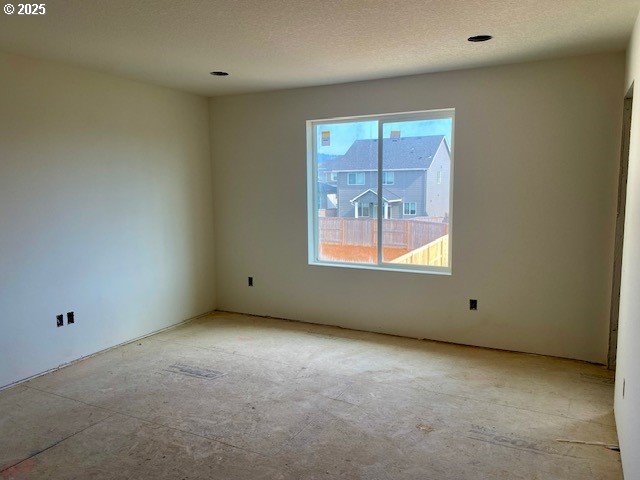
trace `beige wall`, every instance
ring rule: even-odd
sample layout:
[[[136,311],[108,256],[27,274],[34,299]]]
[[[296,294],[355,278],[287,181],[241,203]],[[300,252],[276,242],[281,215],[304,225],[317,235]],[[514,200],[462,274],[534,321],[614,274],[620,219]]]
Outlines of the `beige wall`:
[[[629,156],[624,247],[623,252],[617,359],[615,404],[616,418],[625,478],[630,479],[640,478],[640,311],[640,109],[638,88],[636,84],[633,106]],[[640,79],[640,17],[636,23],[627,54],[628,58],[626,81],[627,88]],[[623,383],[625,392],[622,397]]]
[[[0,257],[0,386],[214,309],[212,202],[208,104],[204,98],[61,65],[0,53]],[[55,315],[72,310],[76,313],[76,325],[55,328]]]
[[[340,85],[214,98],[210,102],[215,205],[215,217],[218,308],[343,326],[367,330],[604,362],[606,358],[618,160],[625,55],[614,53],[525,64]],[[307,265],[306,172],[305,120],[318,118],[442,108],[456,107],[456,139],[453,219],[453,276],[441,276],[322,267]],[[468,298],[479,298],[479,311],[468,311]],[[255,287],[247,288],[248,275],[255,276]]]

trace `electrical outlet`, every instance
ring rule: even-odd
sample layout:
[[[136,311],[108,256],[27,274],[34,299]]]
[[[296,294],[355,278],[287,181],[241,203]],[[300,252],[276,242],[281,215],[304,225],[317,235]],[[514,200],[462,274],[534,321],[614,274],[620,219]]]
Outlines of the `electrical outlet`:
[[[67,312],[67,324],[71,324],[75,323],[75,321],[74,312]]]
[[[62,327],[64,324],[64,318],[62,314],[56,316],[56,326],[58,327]]]
[[[249,287],[253,287],[254,286],[253,281],[253,277],[249,276],[251,277],[248,277],[248,285]]]
[[[469,304],[470,311],[471,310],[477,310],[478,308],[478,300],[476,299],[470,299]]]

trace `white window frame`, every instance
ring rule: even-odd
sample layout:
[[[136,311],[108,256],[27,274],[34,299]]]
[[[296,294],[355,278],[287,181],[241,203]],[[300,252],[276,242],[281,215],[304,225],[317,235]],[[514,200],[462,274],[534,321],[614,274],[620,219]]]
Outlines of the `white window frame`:
[[[334,182],[338,180],[338,172],[332,172],[334,171],[330,172],[330,181]]]
[[[393,171],[388,171],[388,170],[382,172],[383,179],[383,185],[394,185],[395,181],[395,172]],[[388,183],[388,177],[391,176],[392,181]],[[386,182],[384,181],[387,180]]]
[[[370,204],[368,203],[364,203],[356,202],[357,218],[370,218],[371,216],[371,211]],[[367,213],[365,216],[364,212],[366,206]]]
[[[365,185],[366,181],[366,176],[365,172],[348,172],[347,175],[347,185],[352,186],[360,186]],[[351,175],[355,175],[355,182],[351,184],[350,179]],[[360,175],[362,179],[362,182],[358,182],[358,179]]]
[[[306,121],[307,145],[307,174],[308,260],[309,265],[373,270],[442,275],[452,275],[453,223],[453,191],[455,144],[455,108],[446,109],[393,113],[387,114],[341,117],[310,120]],[[317,165],[314,154],[317,150],[317,125],[378,120],[378,138],[383,138],[383,124],[403,121],[439,119],[450,118],[452,122],[450,150],[449,201],[449,265],[444,267],[417,265],[395,264],[382,261],[382,249],[378,247],[378,262],[370,264],[319,260],[317,252],[318,248],[317,187]],[[378,200],[378,246],[382,245],[383,230],[381,226],[384,218],[383,202]],[[376,172],[382,171],[382,140],[378,144],[378,168]],[[382,175],[378,175],[378,191],[382,191]]]
[[[417,202],[404,202],[403,205],[403,216],[413,216],[417,215]],[[409,213],[407,213],[407,209],[406,206],[409,206]],[[412,209],[414,213],[410,213]],[[411,208],[411,205],[413,205],[413,209]]]

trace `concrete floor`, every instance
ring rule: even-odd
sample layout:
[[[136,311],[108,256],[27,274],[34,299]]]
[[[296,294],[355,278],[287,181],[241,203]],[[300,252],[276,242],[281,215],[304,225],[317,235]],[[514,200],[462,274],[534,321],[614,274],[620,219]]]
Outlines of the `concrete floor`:
[[[612,411],[613,375],[602,367],[575,361],[422,341],[293,322],[219,313],[107,352],[0,392],[0,478],[5,479],[299,479],[622,479],[619,453],[601,447],[556,442],[559,438],[617,443]]]

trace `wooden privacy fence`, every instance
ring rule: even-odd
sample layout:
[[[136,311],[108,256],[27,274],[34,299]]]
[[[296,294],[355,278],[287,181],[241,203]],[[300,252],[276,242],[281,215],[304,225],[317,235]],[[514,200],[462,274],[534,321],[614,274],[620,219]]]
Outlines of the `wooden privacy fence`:
[[[448,234],[448,223],[432,222],[423,220],[383,219],[383,246],[388,247],[404,248],[411,250],[421,247],[443,236]],[[355,218],[332,218],[324,217],[318,219],[319,243],[324,244],[354,245],[373,246],[377,244],[377,219]]]
[[[440,266],[448,266],[449,240],[449,235],[445,235],[419,248],[413,250],[391,261],[391,263],[417,265]]]

